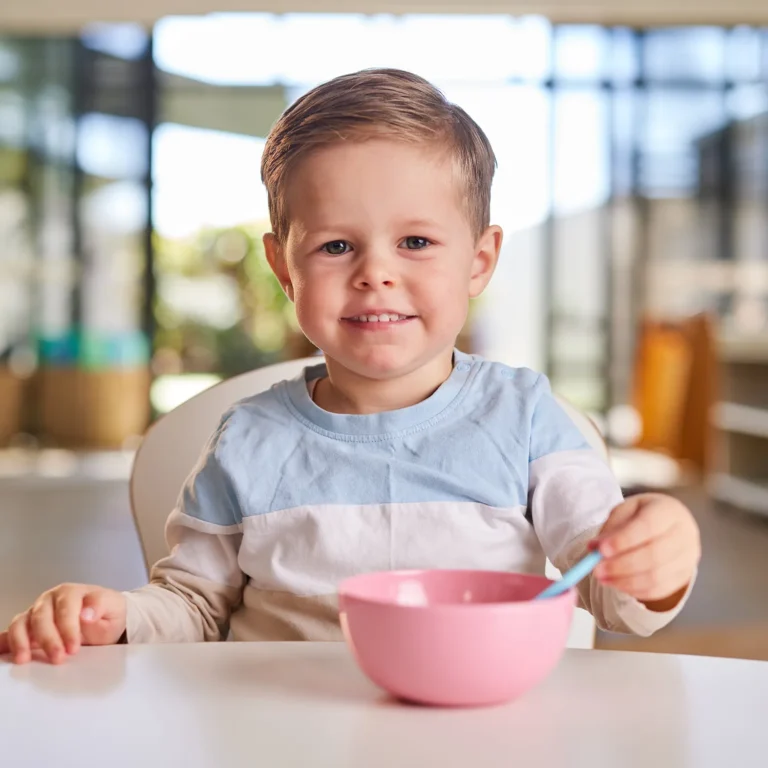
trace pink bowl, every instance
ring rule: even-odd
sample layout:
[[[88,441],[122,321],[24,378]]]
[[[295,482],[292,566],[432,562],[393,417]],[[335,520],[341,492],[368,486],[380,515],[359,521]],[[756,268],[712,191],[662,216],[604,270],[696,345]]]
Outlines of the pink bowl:
[[[540,601],[530,599],[552,582],[540,576],[485,571],[429,570],[425,571],[392,571],[359,575],[341,583],[339,593],[340,618],[345,637],[362,671],[375,683],[398,698],[425,704],[449,706],[477,706],[501,703],[516,698],[542,681],[559,662],[567,641],[575,603],[575,591]]]

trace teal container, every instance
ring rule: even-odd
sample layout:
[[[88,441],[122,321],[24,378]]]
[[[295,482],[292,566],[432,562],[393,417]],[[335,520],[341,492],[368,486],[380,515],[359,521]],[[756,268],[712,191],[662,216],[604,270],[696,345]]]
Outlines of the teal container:
[[[111,334],[72,331],[57,337],[39,338],[38,344],[40,366],[55,367],[77,367],[85,370],[94,371],[141,367],[149,363],[151,351],[149,341],[142,332],[131,332]]]
[[[39,365],[47,367],[76,367],[78,360],[79,341],[76,332],[72,331],[56,337],[42,337],[38,339],[38,347]]]
[[[148,364],[150,357],[149,341],[141,332],[107,335],[101,335],[90,333],[81,334],[78,359],[80,367],[86,370],[99,370],[121,368],[134,368]]]

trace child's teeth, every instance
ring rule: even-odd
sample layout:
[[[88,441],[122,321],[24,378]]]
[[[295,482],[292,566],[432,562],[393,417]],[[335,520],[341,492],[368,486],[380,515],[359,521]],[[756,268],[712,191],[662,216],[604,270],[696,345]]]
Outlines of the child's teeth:
[[[352,318],[354,320],[360,322],[395,322],[406,318],[404,316],[393,314],[382,314],[380,315],[363,315]]]

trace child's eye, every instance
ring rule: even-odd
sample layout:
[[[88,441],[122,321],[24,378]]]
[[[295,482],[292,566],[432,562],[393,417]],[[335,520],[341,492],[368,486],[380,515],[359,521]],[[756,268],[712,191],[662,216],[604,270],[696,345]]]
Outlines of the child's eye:
[[[330,255],[342,255],[348,252],[349,248],[349,243],[346,241],[338,240],[329,242],[323,245],[321,249]]]
[[[431,243],[428,239],[416,236],[411,236],[406,238],[403,242],[404,248],[411,250],[421,250],[427,248]]]

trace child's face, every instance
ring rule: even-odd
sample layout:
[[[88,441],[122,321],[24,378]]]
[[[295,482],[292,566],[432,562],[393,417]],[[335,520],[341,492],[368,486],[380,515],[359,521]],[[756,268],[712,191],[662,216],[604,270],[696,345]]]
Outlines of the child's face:
[[[283,247],[269,234],[265,239],[268,258],[290,298],[295,302],[299,324],[308,338],[334,363],[361,377],[386,380],[414,372],[450,353],[467,317],[469,299],[479,295],[488,283],[496,263],[502,231],[494,226],[475,239],[461,197],[463,189],[452,161],[421,146],[381,139],[361,142],[340,143],[314,152],[297,164],[286,190],[290,227]]]

